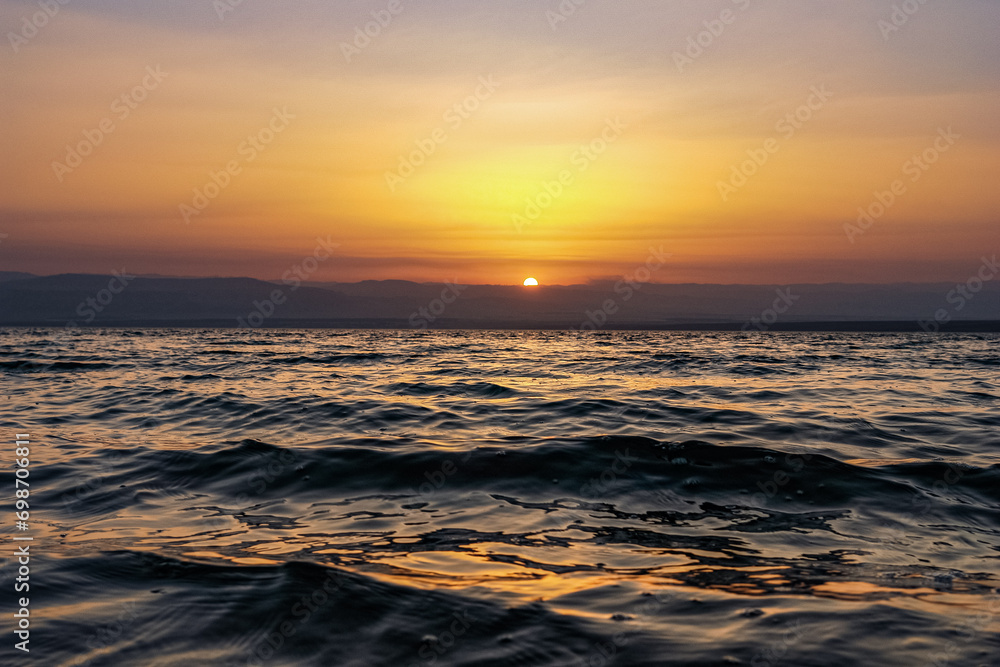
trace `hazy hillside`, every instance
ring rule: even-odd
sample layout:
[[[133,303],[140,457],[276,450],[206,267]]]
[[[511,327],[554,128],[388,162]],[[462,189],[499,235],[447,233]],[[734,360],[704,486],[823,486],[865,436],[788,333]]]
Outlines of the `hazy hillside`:
[[[932,320],[940,310],[953,322],[1000,320],[1000,284],[991,283],[967,300],[951,284],[750,286],[744,285],[633,285],[609,283],[529,289],[510,286],[460,286],[412,283],[400,281],[318,284],[297,287],[245,278],[141,278],[81,275],[11,278],[12,274],[0,274],[0,324],[62,325],[141,324],[200,324],[215,326],[344,326],[532,326],[581,327],[674,326],[687,324],[741,326],[763,329],[813,322],[904,322],[915,328],[917,320]]]

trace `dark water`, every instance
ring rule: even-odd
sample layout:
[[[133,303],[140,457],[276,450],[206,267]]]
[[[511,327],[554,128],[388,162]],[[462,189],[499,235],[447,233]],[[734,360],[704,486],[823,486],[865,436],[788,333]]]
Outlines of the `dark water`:
[[[0,664],[103,665],[597,666],[602,665],[1000,665],[1000,336],[601,333],[580,337],[567,333],[122,331],[0,330],[5,460],[0,485],[12,516],[14,435],[31,435],[31,654],[13,650],[13,543],[3,548]]]

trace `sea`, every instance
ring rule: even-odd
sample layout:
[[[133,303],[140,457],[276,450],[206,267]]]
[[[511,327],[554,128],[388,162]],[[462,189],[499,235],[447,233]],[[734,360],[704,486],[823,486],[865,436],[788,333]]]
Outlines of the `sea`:
[[[955,334],[302,330],[0,328],[0,497],[5,537],[0,552],[0,665],[74,666],[563,667],[915,665],[1000,666],[1000,335]]]

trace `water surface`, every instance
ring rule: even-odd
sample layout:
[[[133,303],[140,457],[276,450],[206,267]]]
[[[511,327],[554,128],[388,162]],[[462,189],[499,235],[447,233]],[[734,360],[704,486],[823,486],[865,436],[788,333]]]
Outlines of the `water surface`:
[[[4,439],[26,431],[32,438],[32,652],[27,658],[13,649],[11,615],[4,611],[2,664],[77,665],[436,665],[468,667],[622,665],[1000,665],[1000,410],[1000,336],[827,334],[472,332],[134,330],[0,330]],[[5,548],[0,573],[4,601],[11,601],[16,566]],[[1,488],[13,489],[13,455],[0,472]]]

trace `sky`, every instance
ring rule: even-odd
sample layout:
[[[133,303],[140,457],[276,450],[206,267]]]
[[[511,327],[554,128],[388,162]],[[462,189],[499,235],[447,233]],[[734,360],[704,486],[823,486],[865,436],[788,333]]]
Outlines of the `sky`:
[[[1000,244],[1000,1],[604,0],[302,0],[277,3],[260,0],[0,0],[0,120],[0,270],[49,274],[77,272],[276,278],[313,255],[321,239],[332,255],[310,266],[313,281],[391,280],[518,285],[528,275],[545,284],[573,284],[630,274],[655,252],[671,256],[652,278],[653,282],[758,284],[965,281]]]

